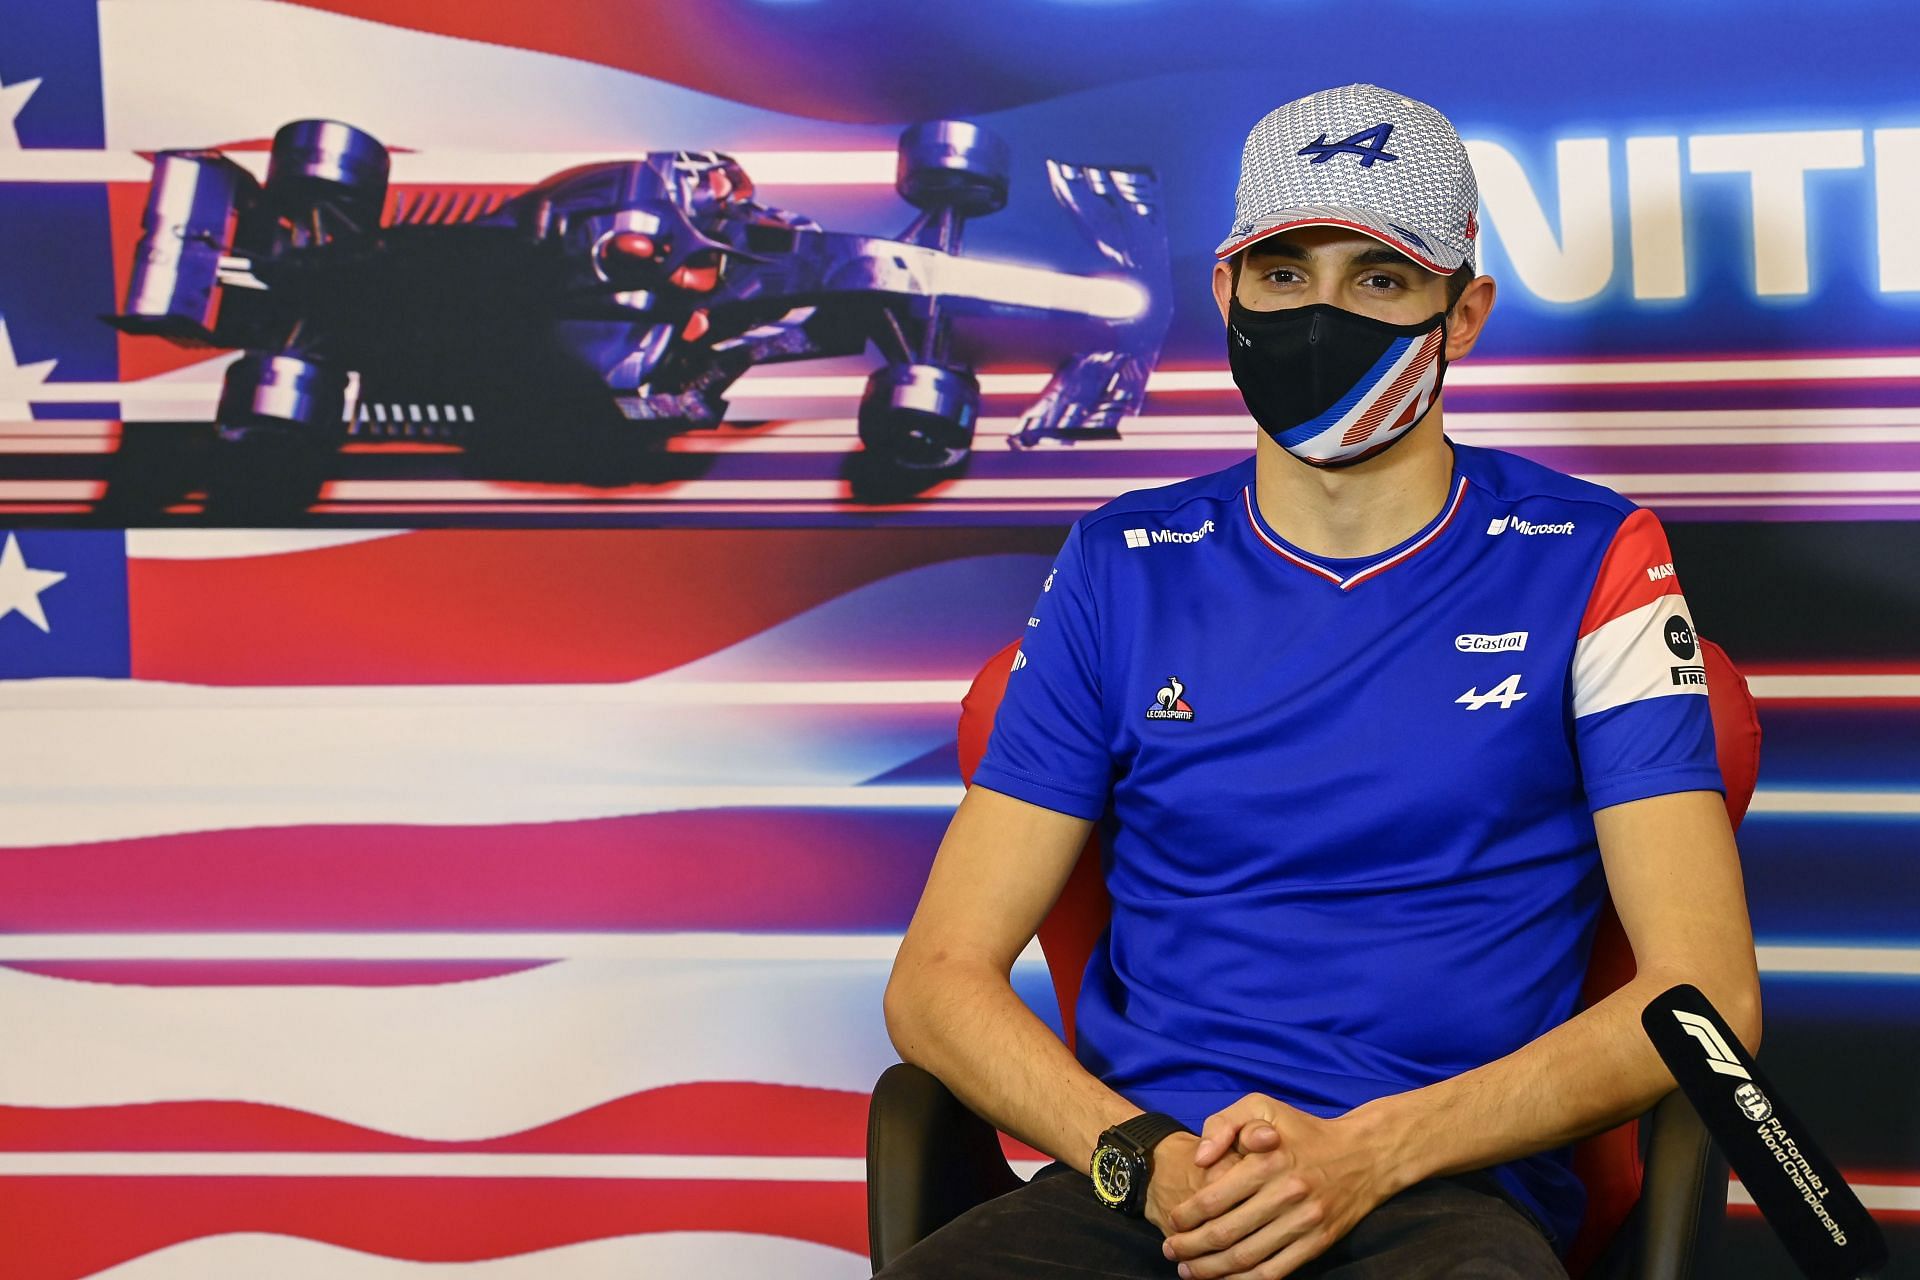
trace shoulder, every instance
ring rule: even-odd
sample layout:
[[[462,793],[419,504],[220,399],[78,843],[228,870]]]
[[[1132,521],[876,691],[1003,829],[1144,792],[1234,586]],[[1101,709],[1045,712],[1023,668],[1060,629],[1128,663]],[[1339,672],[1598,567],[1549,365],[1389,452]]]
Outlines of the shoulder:
[[[1558,471],[1540,463],[1503,450],[1454,443],[1459,469],[1478,493],[1479,509],[1489,512],[1489,534],[1508,531],[1527,536],[1528,541],[1546,540],[1564,545],[1592,568],[1624,536],[1640,539],[1652,534],[1665,541],[1655,514],[1608,487]]]
[[[1127,491],[1082,516],[1075,525],[1083,543],[1094,536],[1144,520],[1165,521],[1184,516],[1196,520],[1219,519],[1219,509],[1241,501],[1241,494],[1254,476],[1254,459],[1251,454],[1228,467],[1185,480]]]
[[[1585,584],[1585,593],[1568,591],[1568,600],[1586,599],[1583,633],[1600,620],[1661,593],[1678,590],[1672,553],[1658,516],[1607,487],[1569,475],[1505,451],[1455,444],[1463,470],[1491,501],[1489,534],[1502,531],[1490,526],[1505,525],[1505,531],[1525,535],[1520,542],[1559,544],[1569,553],[1557,559],[1570,587]],[[1544,562],[1529,556],[1531,573],[1546,567]]]
[[[1610,488],[1568,474],[1504,450],[1453,443],[1461,470],[1488,499],[1516,506],[1524,504],[1531,508],[1564,507],[1568,519],[1584,517],[1612,530],[1641,508]]]

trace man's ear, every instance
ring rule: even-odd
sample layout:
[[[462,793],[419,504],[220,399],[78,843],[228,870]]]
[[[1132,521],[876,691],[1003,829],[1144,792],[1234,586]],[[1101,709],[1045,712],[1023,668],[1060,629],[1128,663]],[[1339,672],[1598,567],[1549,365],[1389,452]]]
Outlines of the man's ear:
[[[1218,260],[1215,265],[1211,281],[1214,295],[1224,326],[1228,321],[1233,287],[1232,272],[1227,260]]]
[[[1449,311],[1447,325],[1446,359],[1450,364],[1463,358],[1471,351],[1477,341],[1495,302],[1496,284],[1492,276],[1480,275],[1470,281]]]

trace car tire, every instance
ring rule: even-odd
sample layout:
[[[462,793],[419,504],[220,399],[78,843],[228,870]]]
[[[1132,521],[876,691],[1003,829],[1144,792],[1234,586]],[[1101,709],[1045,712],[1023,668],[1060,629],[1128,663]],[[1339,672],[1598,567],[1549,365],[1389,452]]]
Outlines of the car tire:
[[[264,190],[278,212],[303,222],[313,210],[325,208],[344,213],[363,229],[378,225],[386,196],[391,164],[388,149],[370,134],[338,121],[312,119],[289,122],[274,134]]]
[[[997,211],[1007,204],[1011,155],[1006,141],[997,134],[964,120],[937,120],[911,126],[901,134],[898,150],[896,189],[904,200],[922,210],[952,209],[964,217],[977,217]]]
[[[248,352],[228,368],[220,401],[207,478],[207,514],[248,523],[302,513],[315,500],[344,434],[345,397],[348,378],[346,371],[295,356],[270,352]]]
[[[884,365],[869,377],[859,410],[859,434],[866,450],[888,466],[901,472],[922,473],[942,471],[958,466],[970,455],[980,399],[979,383],[970,372],[931,364],[908,363]]]

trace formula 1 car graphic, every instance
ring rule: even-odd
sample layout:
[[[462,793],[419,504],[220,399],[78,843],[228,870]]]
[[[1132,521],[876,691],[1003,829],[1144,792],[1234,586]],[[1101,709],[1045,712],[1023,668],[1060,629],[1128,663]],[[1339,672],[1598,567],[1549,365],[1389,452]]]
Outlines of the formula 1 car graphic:
[[[120,330],[242,351],[224,374],[210,487],[228,508],[307,505],[342,441],[427,440],[532,459],[566,426],[666,435],[720,424],[730,384],[755,365],[864,353],[870,343],[883,355],[860,400],[857,432],[869,461],[916,484],[952,473],[969,456],[982,392],[953,326],[1022,314],[1094,335],[1059,363],[1010,440],[1016,448],[1115,436],[1121,419],[1138,408],[1170,318],[1166,239],[1153,172],[1046,162],[1052,193],[1115,271],[1084,276],[961,255],[964,224],[1007,205],[1010,151],[1003,139],[969,122],[940,120],[908,127],[899,139],[896,192],[921,212],[896,239],[829,231],[807,216],[760,204],[743,166],[722,152],[662,151],[569,169],[514,195],[448,187],[388,194],[389,150],[365,132],[335,121],[298,120],[275,134],[264,179],[218,150],[158,152],[122,314],[109,318]]]

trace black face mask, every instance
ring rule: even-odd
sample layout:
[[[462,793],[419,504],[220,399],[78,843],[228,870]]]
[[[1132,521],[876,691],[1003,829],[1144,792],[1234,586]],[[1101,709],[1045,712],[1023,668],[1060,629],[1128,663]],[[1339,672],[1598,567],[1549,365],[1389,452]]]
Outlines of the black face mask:
[[[1315,466],[1346,466],[1377,454],[1401,438],[1422,418],[1438,396],[1445,369],[1446,311],[1413,325],[1392,325],[1325,303],[1267,311],[1248,309],[1234,299],[1229,308],[1228,351],[1231,371],[1252,416],[1268,435],[1295,457]]]

